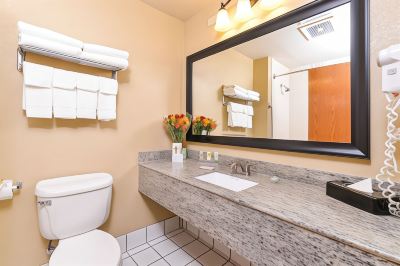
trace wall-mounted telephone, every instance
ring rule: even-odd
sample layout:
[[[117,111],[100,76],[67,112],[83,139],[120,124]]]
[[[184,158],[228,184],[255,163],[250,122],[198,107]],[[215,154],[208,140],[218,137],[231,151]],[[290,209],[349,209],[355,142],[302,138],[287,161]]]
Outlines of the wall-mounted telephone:
[[[394,190],[395,184],[393,180],[396,174],[400,174],[395,155],[396,149],[396,144],[400,139],[400,130],[395,124],[399,116],[397,110],[400,105],[400,44],[389,47],[379,52],[378,64],[382,69],[382,89],[385,94],[388,103],[386,107],[387,113],[387,136],[384,165],[380,170],[379,174],[376,175],[376,179],[384,197],[388,199],[389,212],[393,215],[400,217],[400,204],[396,191]]]

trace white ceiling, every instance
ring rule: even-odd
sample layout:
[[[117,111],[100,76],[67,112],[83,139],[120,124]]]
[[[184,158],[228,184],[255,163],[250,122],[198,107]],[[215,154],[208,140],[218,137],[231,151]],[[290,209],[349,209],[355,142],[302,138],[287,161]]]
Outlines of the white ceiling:
[[[188,19],[197,13],[204,8],[215,4],[216,8],[216,13],[220,4],[220,0],[142,0],[142,1],[155,8],[161,11],[177,18],[184,21]]]
[[[273,58],[282,64],[292,69],[303,66],[344,58],[350,56],[350,3],[328,11],[335,21],[334,26],[336,32],[307,41],[301,34],[297,28],[297,23],[258,38],[233,48],[248,57],[254,59],[263,58],[268,56]],[[313,19],[311,18],[306,21]]]

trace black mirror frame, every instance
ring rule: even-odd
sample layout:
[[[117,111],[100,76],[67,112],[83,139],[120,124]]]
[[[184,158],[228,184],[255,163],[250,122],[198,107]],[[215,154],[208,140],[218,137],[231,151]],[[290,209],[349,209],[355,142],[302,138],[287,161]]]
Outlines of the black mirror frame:
[[[260,25],[193,54],[187,57],[186,68],[186,108],[188,113],[192,114],[192,97],[193,63],[199,60],[272,32],[318,14],[347,3],[351,3],[351,121],[351,143],[336,143],[258,138],[215,136],[205,136],[193,135],[191,128],[187,135],[187,140],[193,142],[197,142],[256,148],[327,155],[369,159],[370,157],[370,109],[369,90],[370,86],[369,35],[369,0],[317,0]]]

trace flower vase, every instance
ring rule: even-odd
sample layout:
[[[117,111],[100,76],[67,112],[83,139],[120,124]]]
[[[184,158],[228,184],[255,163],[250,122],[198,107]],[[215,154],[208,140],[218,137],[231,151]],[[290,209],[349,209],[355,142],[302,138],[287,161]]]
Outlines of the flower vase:
[[[202,130],[201,135],[209,135],[209,132],[206,130]]]
[[[177,163],[183,163],[182,143],[173,143],[172,146],[172,162]]]

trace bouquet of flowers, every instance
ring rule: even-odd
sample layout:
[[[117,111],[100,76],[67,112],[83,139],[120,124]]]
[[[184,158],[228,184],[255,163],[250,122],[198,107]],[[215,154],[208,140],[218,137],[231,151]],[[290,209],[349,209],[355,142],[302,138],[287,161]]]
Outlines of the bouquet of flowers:
[[[191,122],[191,115],[187,113],[186,115],[182,114],[171,114],[164,118],[164,123],[167,129],[171,136],[173,143],[182,143],[190,126]]]
[[[202,116],[197,116],[193,121],[193,134],[198,135],[202,135],[202,131],[206,131],[206,134],[209,135],[211,131],[215,130],[217,126],[216,121],[211,118],[209,118]]]

